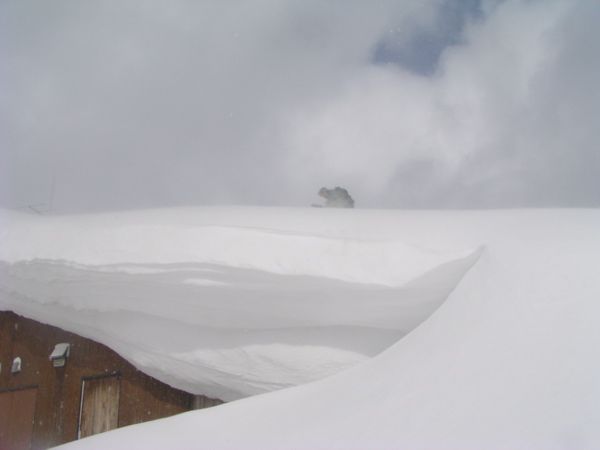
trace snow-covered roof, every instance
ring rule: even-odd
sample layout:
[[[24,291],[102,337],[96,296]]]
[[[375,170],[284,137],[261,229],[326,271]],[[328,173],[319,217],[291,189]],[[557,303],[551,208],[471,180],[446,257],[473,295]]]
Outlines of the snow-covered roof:
[[[477,258],[480,251],[473,245],[432,246],[406,243],[397,237],[379,235],[376,221],[367,233],[353,233],[353,223],[360,214],[345,211],[303,210],[277,210],[266,208],[183,208],[178,209],[49,217],[3,211],[0,239],[0,309],[8,309],[43,322],[67,329],[108,345],[139,368],[165,382],[185,390],[227,400],[287,387],[325,377],[377,354],[419,324],[439,306]]]
[[[146,213],[143,222],[179,222],[183,228],[215,225],[333,239],[399,242],[405,247],[442,255],[456,255],[427,271],[428,283],[416,283],[425,290],[448,285],[440,275],[440,268],[457,265],[478,255],[471,250],[485,246],[479,258],[438,309],[410,333],[383,352],[347,370],[315,382],[157,421],[117,430],[66,445],[70,448],[206,448],[217,449],[250,448],[270,449],[293,448],[330,449],[407,448],[415,449],[596,448],[600,446],[600,325],[600,279],[597,261],[600,250],[600,210],[426,211],[346,211],[258,209],[209,209]],[[374,298],[381,316],[396,315],[407,291],[391,283],[372,284],[365,301]],[[24,300],[33,294],[11,300],[4,285],[7,276],[3,271],[2,305],[47,314],[52,308],[39,310],[42,301]],[[144,334],[145,320],[133,313],[121,320],[130,320],[130,331]],[[330,318],[361,303],[353,301],[345,306],[341,297],[333,309],[324,309]],[[74,318],[97,317],[98,311],[84,309]],[[73,218],[48,219],[59,229]],[[376,295],[378,289],[395,292],[384,301]],[[116,215],[105,217],[117,224],[131,222]],[[107,310],[116,319],[124,316],[112,306]],[[81,228],[86,229],[99,218],[88,217]],[[371,330],[390,330],[377,321]],[[2,259],[7,235],[3,230]],[[115,330],[102,327],[107,337]],[[307,345],[307,354],[319,347]],[[350,341],[338,339],[339,348]],[[19,227],[13,220],[10,233]],[[310,296],[298,295],[299,302]],[[158,352],[155,362],[165,356]],[[336,330],[335,325],[320,330]],[[353,328],[357,334],[363,325]],[[330,299],[323,295],[323,305]]]

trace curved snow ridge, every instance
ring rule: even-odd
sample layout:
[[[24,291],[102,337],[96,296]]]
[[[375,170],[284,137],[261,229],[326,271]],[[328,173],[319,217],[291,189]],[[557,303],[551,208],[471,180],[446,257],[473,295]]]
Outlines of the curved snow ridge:
[[[353,283],[316,276],[279,274],[251,269],[201,264],[168,264],[91,266],[52,260],[35,260],[10,263],[0,262],[0,289],[9,296],[17,294],[40,304],[61,305],[72,309],[102,312],[119,311],[138,312],[203,327],[253,329],[322,326],[361,326],[400,330],[407,332],[439,306],[480,255],[482,249],[476,249],[463,257],[446,260],[400,286],[385,286],[373,284]],[[403,261],[403,268],[409,265],[410,261]]]
[[[600,210],[563,210],[457,211],[353,211],[353,226],[347,226],[349,216],[331,212],[327,222],[318,210],[311,213],[318,219],[302,226],[318,231],[334,229],[363,236],[388,235],[412,243],[444,248],[447,244],[473,248],[485,241],[487,250],[451,293],[441,308],[400,341],[388,335],[388,351],[335,375],[309,384],[174,417],[112,431],[66,445],[70,449],[97,449],[130,447],[150,449],[202,447],[214,449],[276,449],[289,448],[342,449],[526,449],[600,448],[600,365],[598,355],[600,343],[600,280],[597,261],[600,253]],[[438,267],[429,273],[431,284],[416,280],[418,286],[435,286],[442,277]],[[366,341],[371,337],[357,328],[348,327],[348,333],[355,329],[357,338]],[[187,348],[188,360],[203,354]],[[394,298],[398,304],[405,300],[399,289]],[[280,220],[295,221],[304,211]],[[450,263],[457,270],[465,265]],[[323,327],[325,333],[335,327]]]
[[[100,215],[91,220],[95,216],[31,217],[4,212],[4,232],[0,239],[0,261],[13,263],[40,259],[86,266],[107,266],[103,270],[125,271],[137,265],[194,263],[252,269],[284,275],[302,275],[329,278],[354,283],[374,284],[384,286],[400,286],[438,265],[467,256],[472,253],[472,249],[441,252],[410,245],[398,240],[370,240],[327,237],[286,231],[260,230],[245,227],[136,223],[112,220]]]
[[[91,266],[54,261],[38,260],[10,263],[0,262],[0,307],[77,333],[111,347],[137,367],[158,379],[178,388],[227,400],[231,400],[313,381],[345,369],[379,353],[417,326],[438,308],[481,254],[480,248],[464,257],[444,262],[401,286],[393,287],[351,283],[319,277],[275,274],[268,272],[219,266],[194,265],[189,263],[179,265]],[[189,283],[193,277],[200,277],[210,283]]]
[[[230,400],[316,380],[344,369],[379,353],[428,318],[444,301],[481,254],[481,248],[440,252],[393,240],[327,237],[289,231],[277,232],[229,226],[198,226],[148,223],[97,216],[44,218],[20,215],[4,222],[0,239],[0,310],[6,309],[72,331],[109,346],[138,367],[161,380],[184,390]]]

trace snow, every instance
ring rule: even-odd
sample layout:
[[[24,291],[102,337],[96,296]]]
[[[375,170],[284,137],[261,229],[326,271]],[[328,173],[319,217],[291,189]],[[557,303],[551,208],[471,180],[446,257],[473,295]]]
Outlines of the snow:
[[[109,231],[103,244],[112,248],[93,257],[69,246],[76,241],[87,247],[90,237],[99,238],[102,226],[92,233],[93,223],[123,227],[159,229],[177,224],[189,231],[207,226],[257,233],[265,239],[284,236],[313,242],[306,260],[300,243],[286,244],[298,252],[293,257],[258,244],[259,263],[247,268],[233,245],[231,260],[207,261],[197,253],[195,259],[158,268],[173,269],[195,265],[179,279],[218,280],[247,292],[278,293],[259,307],[266,317],[250,316],[251,330],[241,329],[241,321],[229,324],[239,334],[239,349],[259,345],[268,365],[282,365],[289,348],[298,348],[298,361],[329,351],[321,361],[343,359],[343,350],[363,356],[343,366],[349,369],[306,384],[87,438],[63,448],[145,448],[277,449],[286,448],[336,449],[395,448],[428,449],[590,449],[600,447],[600,326],[600,269],[600,210],[405,211],[212,208],[49,219],[34,225],[30,218],[10,217],[2,232],[2,306],[57,322],[62,314],[50,312],[60,308],[85,330],[92,325],[81,321],[87,315],[109,314],[130,324],[135,334],[169,319],[205,331],[177,315],[145,317],[139,310],[118,311],[114,299],[103,310],[97,298],[86,307],[67,299],[61,305],[59,291],[69,291],[60,281],[64,269],[75,284],[82,279],[101,291],[112,292],[120,282],[111,271],[62,265],[52,275],[53,264],[31,258],[62,258],[83,265],[127,265],[153,268],[147,260],[115,257],[119,246],[110,244]],[[286,335],[291,341],[278,341],[281,329],[265,327],[283,319],[287,331],[308,326],[310,319],[321,334],[305,333],[315,342],[302,341],[296,333]],[[188,371],[185,359],[193,361],[214,349],[220,336],[203,347],[180,350],[177,370]],[[26,286],[21,276],[42,284],[46,275],[58,290],[52,299]],[[263,296],[254,296],[250,302],[228,303],[231,314],[241,320]],[[286,309],[313,295],[320,300],[284,315]],[[12,239],[41,233],[27,249]],[[114,339],[121,327],[101,325],[107,339]],[[312,263],[327,268],[327,278],[310,271]],[[187,287],[215,291],[224,287],[181,283]],[[64,242],[47,248],[42,233]],[[166,354],[147,351],[145,356],[156,363]],[[178,271],[154,273],[174,282]],[[266,335],[243,343],[247,331]],[[74,235],[67,238],[57,233],[69,224]],[[137,274],[116,271],[128,283]],[[226,315],[216,311],[214,317],[223,327]],[[408,257],[386,253],[391,248],[401,249]],[[199,261],[211,270],[224,270],[226,277],[204,270]],[[414,268],[409,259],[418,252],[423,252]],[[220,366],[236,361],[224,354],[228,362],[210,359]],[[280,300],[286,305],[277,311],[268,311]],[[370,264],[345,261],[363,256]],[[409,333],[381,353],[377,353],[405,333]],[[190,296],[176,300],[189,307]],[[240,289],[248,281],[255,289]],[[403,323],[404,313],[415,318]],[[126,300],[137,305],[134,294]],[[176,338],[165,345],[175,348]],[[112,279],[103,288],[103,277]],[[114,343],[126,340],[122,333]],[[181,252],[191,256],[191,247]],[[252,252],[250,241],[244,251]]]
[[[372,357],[413,329],[438,307],[481,253],[477,247],[428,248],[404,243],[397,239],[340,235],[336,231],[291,229],[274,219],[259,225],[252,218],[272,214],[270,209],[179,209],[104,214],[46,217],[3,211],[0,241],[0,307],[72,331],[108,345],[143,371],[177,388],[227,401],[320,379]],[[282,216],[297,215],[296,225],[319,218],[310,210],[298,217],[298,211],[289,210]],[[343,222],[354,216],[324,213],[319,216]]]

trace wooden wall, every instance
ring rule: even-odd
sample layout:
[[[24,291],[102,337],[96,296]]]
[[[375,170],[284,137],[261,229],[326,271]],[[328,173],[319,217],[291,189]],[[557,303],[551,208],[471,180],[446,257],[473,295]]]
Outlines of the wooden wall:
[[[19,316],[11,312],[0,312],[0,397],[4,397],[4,402],[16,401],[13,394],[29,388],[25,393],[30,397],[35,393],[34,418],[31,431],[31,449],[42,449],[77,439],[81,400],[82,384],[86,379],[91,380],[101,377],[115,376],[118,381],[118,415],[117,422],[119,427],[173,415],[197,407],[213,405],[220,402],[200,399],[188,393],[173,388],[139,371],[117,354],[105,346],[66,331]],[[64,368],[55,368],[48,359],[55,345],[61,342],[71,343],[70,355]],[[11,374],[11,363],[18,355],[23,360],[21,373]],[[0,447],[2,447],[2,430],[0,430]]]

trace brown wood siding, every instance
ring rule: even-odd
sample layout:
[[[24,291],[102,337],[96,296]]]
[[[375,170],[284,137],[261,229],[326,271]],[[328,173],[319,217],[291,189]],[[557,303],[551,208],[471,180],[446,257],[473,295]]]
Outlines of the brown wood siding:
[[[117,375],[120,381],[118,423],[119,427],[176,414],[193,409],[194,395],[175,389],[139,371],[109,348],[96,342],[51,326],[27,319],[10,312],[0,312],[0,361],[2,368],[0,375],[0,393],[26,387],[38,387],[35,416],[32,435],[32,449],[42,449],[77,439],[81,403],[82,380]],[[71,344],[70,354],[65,367],[55,368],[48,359],[56,343],[67,342]],[[11,375],[10,366],[15,356],[22,358],[22,371]]]
[[[37,388],[30,388],[19,390],[0,392],[0,450],[29,450],[31,447],[33,426],[37,393]]]

